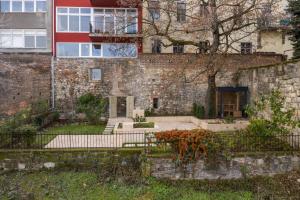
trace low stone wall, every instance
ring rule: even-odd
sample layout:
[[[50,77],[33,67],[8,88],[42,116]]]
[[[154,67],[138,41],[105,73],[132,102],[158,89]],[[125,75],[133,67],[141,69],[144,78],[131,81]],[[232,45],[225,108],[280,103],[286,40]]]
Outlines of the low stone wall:
[[[240,157],[234,158],[228,162],[224,162],[219,164],[216,169],[211,169],[207,167],[204,160],[200,160],[194,163],[189,164],[184,167],[176,166],[175,162],[170,158],[152,158],[148,160],[151,164],[151,175],[157,178],[178,179],[197,179],[201,180],[208,179],[236,179],[246,177],[244,176],[250,177],[259,175],[266,176],[271,176],[277,174],[285,173],[294,170],[300,170],[300,155],[287,155],[285,156],[270,156],[258,158],[246,157]]]
[[[106,164],[108,168],[113,165],[113,161],[121,165],[119,166],[126,166],[132,165],[133,162],[139,162],[140,155],[141,151],[121,151],[117,153],[113,151],[106,151],[108,152],[94,150],[90,151],[86,150],[79,151],[75,150],[71,150],[69,151],[31,151],[26,152],[22,151],[6,151],[0,152],[0,171],[19,170],[28,170],[53,169],[62,169],[66,168],[71,169],[82,169],[87,170],[94,169],[100,166]]]

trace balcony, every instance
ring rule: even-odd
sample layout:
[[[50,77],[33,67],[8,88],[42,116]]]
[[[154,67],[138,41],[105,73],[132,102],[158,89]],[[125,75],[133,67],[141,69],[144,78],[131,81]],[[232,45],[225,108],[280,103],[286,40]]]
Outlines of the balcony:
[[[108,22],[104,23],[103,22],[99,22],[92,21],[89,25],[89,36],[92,37],[116,37],[129,38],[133,38],[142,37],[142,34],[138,34],[137,30],[137,26],[136,24],[128,25],[117,25],[113,22],[109,23]]]

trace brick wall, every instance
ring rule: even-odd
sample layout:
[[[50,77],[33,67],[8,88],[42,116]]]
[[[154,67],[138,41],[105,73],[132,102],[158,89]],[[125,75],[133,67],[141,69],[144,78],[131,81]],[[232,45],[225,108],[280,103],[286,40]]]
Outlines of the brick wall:
[[[49,100],[50,98],[51,80],[50,82],[51,57],[50,55],[32,54],[0,54],[0,117],[13,114],[19,110],[29,105],[31,102],[36,101],[41,99],[45,99]]]

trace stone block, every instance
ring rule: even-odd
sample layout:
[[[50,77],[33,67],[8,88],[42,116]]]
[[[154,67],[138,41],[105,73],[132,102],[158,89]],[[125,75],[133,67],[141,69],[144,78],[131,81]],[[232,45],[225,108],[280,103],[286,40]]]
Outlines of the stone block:
[[[55,168],[56,164],[53,162],[48,162],[44,163],[43,167],[44,165],[44,168],[49,169]]]

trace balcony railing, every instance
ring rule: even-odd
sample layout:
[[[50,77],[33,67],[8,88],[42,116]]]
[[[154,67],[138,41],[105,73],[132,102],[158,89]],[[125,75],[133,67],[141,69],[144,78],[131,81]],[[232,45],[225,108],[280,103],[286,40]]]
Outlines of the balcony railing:
[[[107,36],[124,37],[142,37],[140,36],[142,35],[138,34],[136,24],[132,25],[117,25],[113,22],[110,23],[106,22],[107,23],[91,21],[90,24],[90,29],[89,27],[90,36],[95,37]]]

